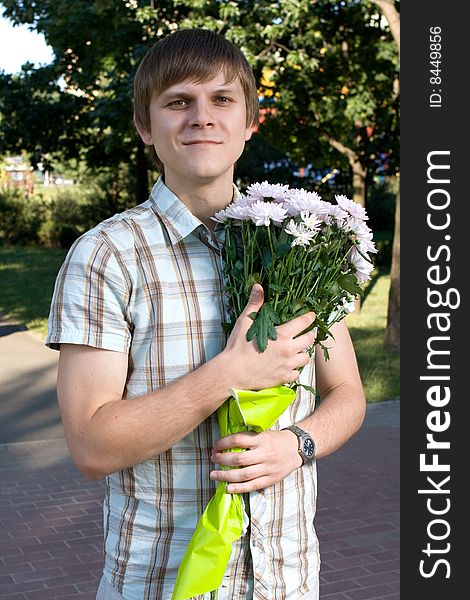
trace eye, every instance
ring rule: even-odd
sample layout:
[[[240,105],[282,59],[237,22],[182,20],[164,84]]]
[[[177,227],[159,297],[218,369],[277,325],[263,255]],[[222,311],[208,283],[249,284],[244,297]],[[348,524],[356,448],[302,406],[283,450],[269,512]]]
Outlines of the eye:
[[[225,96],[220,96],[216,98],[217,101],[223,104],[227,104],[231,101],[230,98],[229,98]]]
[[[167,106],[179,108],[177,107],[183,107],[187,104],[187,100],[183,99],[177,99],[173,101],[171,101]]]

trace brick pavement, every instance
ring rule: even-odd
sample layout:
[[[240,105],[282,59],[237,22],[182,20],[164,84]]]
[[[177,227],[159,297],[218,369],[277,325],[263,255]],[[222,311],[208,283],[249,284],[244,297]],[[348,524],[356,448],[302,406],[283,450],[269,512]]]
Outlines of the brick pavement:
[[[318,462],[318,478],[319,492],[316,525],[322,559],[321,576],[321,600],[398,600],[399,594],[399,401],[394,401],[368,406],[366,421],[360,432],[341,449]]]
[[[102,558],[101,502],[103,482],[86,481],[71,463],[63,439],[44,442],[0,444],[0,598],[11,600],[59,600],[79,597],[85,600],[93,600],[101,572]],[[395,600],[399,598],[399,464],[399,435],[398,424],[399,402],[393,401],[369,406],[365,425],[345,447],[333,455],[319,461],[319,494],[317,526],[323,560],[321,574],[321,600]]]

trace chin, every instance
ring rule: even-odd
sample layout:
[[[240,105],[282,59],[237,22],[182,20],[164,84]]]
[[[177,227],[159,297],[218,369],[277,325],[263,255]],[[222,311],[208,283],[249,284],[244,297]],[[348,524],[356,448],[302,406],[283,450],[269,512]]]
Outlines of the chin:
[[[213,180],[223,176],[231,169],[232,165],[219,168],[217,168],[213,165],[208,165],[207,167],[201,168],[189,169],[184,173],[184,177],[196,180],[205,180],[203,181]]]

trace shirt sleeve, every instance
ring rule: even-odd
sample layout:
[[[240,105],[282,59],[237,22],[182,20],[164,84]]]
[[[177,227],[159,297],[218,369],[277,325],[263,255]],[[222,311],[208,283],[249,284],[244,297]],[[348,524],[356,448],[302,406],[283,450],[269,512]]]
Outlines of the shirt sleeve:
[[[105,237],[98,234],[85,235],[77,240],[70,250],[57,276],[48,321],[48,334],[45,342],[50,348],[58,350],[61,343],[78,344],[128,353],[131,339],[131,330],[128,309],[131,289],[129,276],[123,264],[119,259],[119,255]]]

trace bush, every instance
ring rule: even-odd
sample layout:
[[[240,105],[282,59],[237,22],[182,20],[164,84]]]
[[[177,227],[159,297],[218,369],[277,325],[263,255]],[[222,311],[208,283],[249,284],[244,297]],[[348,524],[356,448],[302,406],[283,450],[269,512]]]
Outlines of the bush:
[[[42,223],[46,217],[47,207],[43,199],[32,196],[27,197],[22,190],[14,189],[6,189],[0,191],[0,240],[6,243],[11,244],[23,245],[39,242],[39,231]]]
[[[42,245],[48,247],[69,247],[75,240],[80,235],[85,231],[86,224],[83,213],[83,201],[79,190],[62,190],[50,198],[46,218],[41,225],[39,231],[39,240]]]
[[[366,207],[369,218],[368,224],[371,228],[373,232],[377,250],[374,260],[375,265],[381,268],[390,269],[392,257],[392,248],[395,222],[396,186],[396,179],[393,179],[389,182],[374,183],[369,187]]]
[[[393,232],[387,231],[381,231],[377,232],[374,232],[374,240],[376,244],[377,253],[374,257],[374,263],[376,267],[383,268],[388,271],[391,268],[393,239]]]
[[[387,231],[393,234],[394,228],[396,196],[397,191],[394,188],[395,183],[384,182],[379,183],[373,183],[368,190],[366,206],[369,218],[369,225],[373,231],[378,231],[383,232]]]
[[[27,197],[22,190],[5,190],[0,193],[0,242],[15,245],[40,245],[51,248],[59,247],[68,248],[81,234],[90,229],[103,220],[135,204],[134,199],[124,185],[110,174],[103,174],[95,177],[92,184],[63,187],[53,187],[43,188]]]

